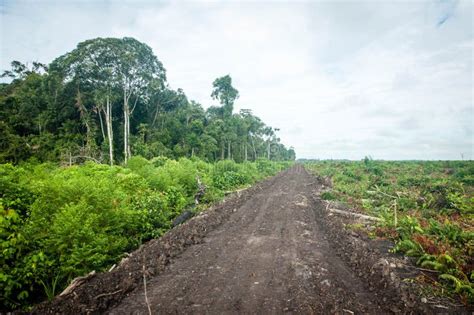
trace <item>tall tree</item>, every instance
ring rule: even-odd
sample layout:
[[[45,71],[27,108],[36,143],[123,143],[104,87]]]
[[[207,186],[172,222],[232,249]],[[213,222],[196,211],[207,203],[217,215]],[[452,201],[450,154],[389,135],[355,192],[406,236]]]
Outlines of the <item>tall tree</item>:
[[[112,121],[113,109],[110,100],[116,84],[117,78],[116,72],[114,68],[114,63],[117,58],[115,50],[109,48],[115,40],[109,39],[98,38],[79,43],[76,49],[59,57],[53,61],[50,67],[52,72],[62,76],[66,84],[70,84],[75,85],[77,90],[84,90],[89,89],[93,91],[93,101],[97,105],[93,107],[99,118],[104,114],[106,126],[109,152],[109,161],[112,166],[114,161],[113,126]],[[86,112],[88,109],[84,106],[81,111]]]
[[[161,155],[173,158],[195,156],[211,161],[228,158],[238,161],[254,160],[265,157],[274,160],[294,158],[294,151],[281,144],[273,129],[265,124],[249,110],[242,110],[237,114],[233,114],[234,102],[240,96],[229,75],[218,78],[213,82],[212,97],[220,102],[220,106],[211,106],[205,111],[201,105],[189,100],[181,89],[173,90],[166,84],[165,70],[148,46],[131,38],[96,38],[78,44],[76,49],[56,59],[48,67],[36,62],[32,67],[18,62],[13,62],[11,70],[4,72],[4,77],[11,78],[13,82],[0,85],[0,161],[19,162],[33,156],[43,161],[60,159],[64,162],[79,162],[88,157],[103,162],[102,155],[107,156],[110,165],[119,160],[128,160],[132,153],[150,158]]]
[[[165,69],[154,54],[149,46],[134,39],[125,37],[121,39],[113,38],[98,38],[79,43],[76,49],[56,59],[52,64],[52,68],[63,72],[66,80],[75,81],[79,84],[91,86],[101,97],[96,98],[103,104],[99,106],[105,115],[109,145],[109,159],[113,164],[113,135],[112,120],[113,113],[111,99],[113,92],[122,94],[123,124],[123,133],[124,157],[125,163],[131,155],[130,142],[130,119],[138,104],[146,104],[149,100],[153,91],[162,89],[166,81]]]
[[[234,102],[239,96],[239,91],[232,86],[232,79],[229,74],[227,75],[216,79],[213,83],[213,90],[211,96],[213,99],[217,99],[223,105],[222,118],[230,117],[232,115]]]
[[[124,158],[125,162],[131,157],[130,142],[130,118],[135,110],[140,98],[146,103],[150,98],[153,91],[157,91],[162,89],[166,80],[165,70],[161,63],[153,53],[152,49],[147,45],[132,38],[123,38],[118,47],[118,58],[116,64],[119,76],[120,86],[123,92],[124,135]],[[133,105],[131,103],[132,97],[134,98]]]

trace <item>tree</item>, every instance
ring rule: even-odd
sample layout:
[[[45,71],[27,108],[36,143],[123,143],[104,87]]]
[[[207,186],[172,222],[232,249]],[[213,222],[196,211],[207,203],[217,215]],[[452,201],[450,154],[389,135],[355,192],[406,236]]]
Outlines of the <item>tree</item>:
[[[29,75],[34,73],[39,74],[47,73],[48,69],[46,65],[39,62],[33,62],[31,67],[29,69],[28,65],[27,65],[15,60],[11,62],[11,70],[4,71],[0,77],[1,78],[24,79]]]
[[[211,161],[222,159],[233,159],[238,162],[264,157],[274,160],[294,158],[294,151],[288,150],[273,132],[278,130],[267,126],[249,110],[242,110],[237,114],[233,113],[234,102],[239,96],[237,89],[233,87],[231,77],[227,75],[216,79],[213,83],[211,96],[220,102],[219,106],[211,106],[206,110],[199,104],[189,100],[182,89],[172,90],[166,83],[165,69],[148,46],[132,38],[97,38],[79,43],[75,49],[57,58],[48,66],[34,62],[32,66],[16,61],[12,62],[12,69],[4,72],[3,77],[13,79],[10,83],[0,84],[0,161],[18,163],[31,157],[37,158],[41,161],[58,161],[69,164],[91,159],[112,164],[120,160],[127,161],[133,153],[150,158],[161,155],[171,158],[196,156]]]
[[[116,65],[118,72],[119,84],[123,92],[124,135],[124,158],[125,162],[131,157],[130,144],[130,118],[137,106],[140,97],[146,103],[150,98],[151,93],[162,89],[166,80],[165,70],[161,63],[153,53],[150,47],[132,38],[123,38],[118,48],[118,57]],[[133,104],[130,103],[132,96],[135,98]]]
[[[229,117],[232,115],[234,102],[239,96],[239,91],[232,86],[232,80],[230,76],[231,75],[227,75],[216,79],[213,83],[213,90],[211,96],[214,99],[218,100],[223,105],[222,118]]]
[[[265,125],[260,119],[260,118],[253,115],[251,110],[247,109],[241,110],[241,116],[242,116],[246,126],[247,132],[245,141],[251,145],[253,153],[253,159],[256,160],[258,156],[257,151],[256,141],[264,135],[265,131]]]
[[[250,140],[251,142],[250,135],[250,129],[251,131],[253,117],[252,112],[250,109],[241,109],[240,112],[241,121],[242,121],[240,126],[243,139],[244,153],[244,161],[248,161],[248,144]]]
[[[106,39],[98,38],[79,43],[76,49],[59,57],[52,62],[51,67],[52,72],[60,75],[65,82],[76,86],[79,94],[81,89],[92,89],[95,112],[98,116],[102,125],[102,114],[104,114],[106,127],[109,153],[109,164],[114,164],[113,126],[112,122],[113,112],[111,99],[118,80],[115,65],[118,53],[110,47],[117,41],[114,39]],[[83,112],[89,110],[83,107]],[[103,129],[101,124],[101,131]]]
[[[113,164],[113,136],[112,119],[113,115],[111,99],[114,95],[121,94],[123,114],[123,131],[124,157],[125,163],[131,155],[130,142],[130,119],[139,104],[148,102],[152,93],[163,88],[166,81],[165,69],[154,54],[149,46],[134,39],[125,37],[121,39],[113,38],[97,38],[79,43],[76,49],[56,59],[52,64],[52,69],[62,72],[66,81],[76,82],[79,86],[91,87],[95,92],[95,100],[100,103],[98,114],[103,112],[105,116],[109,146],[109,155],[110,163]]]

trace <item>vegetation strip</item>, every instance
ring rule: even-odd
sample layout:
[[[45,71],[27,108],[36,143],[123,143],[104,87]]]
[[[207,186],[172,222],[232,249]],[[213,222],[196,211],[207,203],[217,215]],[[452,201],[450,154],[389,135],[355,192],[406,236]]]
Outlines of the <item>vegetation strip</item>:
[[[165,158],[157,158],[150,161],[140,157],[131,157],[126,167],[101,165],[90,162],[82,166],[59,168],[53,164],[24,164],[20,166],[0,165],[0,234],[1,238],[0,283],[2,310],[23,308],[47,298],[51,299],[65,288],[75,277],[84,275],[93,270],[98,272],[107,270],[122,257],[124,253],[132,251],[144,242],[160,236],[172,227],[173,220],[189,207],[196,214],[211,203],[223,198],[225,192],[254,183],[287,167],[289,163],[278,163],[264,160],[239,164],[232,161],[223,161],[213,164],[194,159],[169,160]],[[197,206],[195,196],[199,192],[198,177],[206,189]]]
[[[232,212],[227,210],[236,208],[246,202],[252,194],[261,187],[272,183],[272,178],[256,184],[240,194],[234,194],[227,197],[224,201],[220,201],[210,206],[206,211],[201,213],[186,223],[170,230],[161,237],[146,242],[135,251],[123,258],[115,269],[110,272],[104,272],[98,274],[66,295],[58,297],[35,306],[32,312],[36,314],[55,313],[68,313],[81,314],[91,312],[102,313],[109,308],[123,299],[132,291],[139,288],[141,294],[139,300],[143,300],[143,291],[140,287],[143,283],[143,265],[146,265],[146,273],[151,277],[158,276],[173,260],[190,246],[201,243],[208,233],[226,221]],[[114,295],[109,295],[96,299],[98,295],[109,292],[113,288],[121,291]]]
[[[133,38],[96,38],[79,43],[75,49],[60,56],[48,65],[34,62],[31,67],[18,61],[12,61],[10,70],[5,71],[0,78],[10,78],[10,83],[0,83],[0,163],[10,162],[17,163],[33,158],[42,162],[55,161],[68,165],[91,161],[113,165],[127,162],[132,155],[140,155],[148,159],[163,155],[169,158],[196,157],[209,161],[232,159],[237,162],[252,161],[263,157],[273,160],[294,160],[295,154],[294,149],[283,146],[277,134],[279,129],[267,125],[246,106],[238,112],[234,112],[234,103],[240,96],[229,74],[215,79],[208,93],[220,105],[202,104],[190,100],[182,89],[172,90],[167,81],[166,69],[149,46]]]
[[[470,161],[423,162],[419,161],[395,162],[376,161],[367,158],[360,162],[338,161],[309,161],[304,165],[311,171],[322,176],[330,176],[333,183],[333,189],[322,193],[321,197],[326,200],[342,201],[361,212],[382,219],[375,230],[366,232],[373,237],[382,237],[394,240],[396,244],[394,251],[413,257],[415,263],[422,269],[430,270],[429,274],[419,277],[418,281],[436,284],[433,288],[435,294],[447,294],[459,297],[464,304],[473,304],[474,297],[474,163]]]

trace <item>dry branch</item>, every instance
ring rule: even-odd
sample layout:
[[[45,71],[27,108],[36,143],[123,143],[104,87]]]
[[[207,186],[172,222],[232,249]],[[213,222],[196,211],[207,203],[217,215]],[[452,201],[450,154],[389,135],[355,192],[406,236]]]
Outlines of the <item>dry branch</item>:
[[[116,294],[122,291],[122,289],[120,289],[118,290],[113,292],[100,294],[95,297],[95,299],[99,299],[101,297],[112,295]]]
[[[224,195],[227,196],[231,194],[235,194],[234,193],[238,195],[239,197],[240,195],[243,191],[244,191],[248,189],[248,187],[244,187],[246,188],[243,188],[231,191],[226,191],[225,190]]]
[[[94,271],[93,271],[88,274],[89,275],[78,277],[72,280],[71,284],[64,290],[63,291],[60,295],[61,296],[71,293],[73,290],[74,289],[82,284],[87,280],[95,276],[96,272]]]
[[[147,293],[146,275],[146,269],[144,264],[143,267],[143,274],[144,290],[145,300],[148,310],[149,315],[152,315],[152,313],[148,298]]]
[[[370,221],[382,221],[382,219],[375,217],[370,216],[352,212],[344,211],[343,210],[328,208],[329,212],[332,213],[338,214],[350,217],[354,217],[365,220]]]

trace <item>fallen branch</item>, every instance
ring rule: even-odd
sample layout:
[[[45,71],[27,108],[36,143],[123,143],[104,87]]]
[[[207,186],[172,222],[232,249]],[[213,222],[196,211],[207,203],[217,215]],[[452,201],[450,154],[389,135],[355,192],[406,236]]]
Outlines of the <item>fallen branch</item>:
[[[240,195],[240,193],[248,189],[248,187],[243,188],[232,191],[225,191],[224,194],[225,196],[229,196],[228,195],[236,193],[239,197]]]
[[[150,305],[148,299],[147,293],[146,276],[145,265],[143,265],[143,274],[144,290],[145,300],[148,310],[149,315],[152,315],[152,313]]]
[[[449,308],[443,305],[439,304],[433,306],[435,307],[445,309],[449,309]]]
[[[403,266],[414,269],[421,271],[433,273],[439,273],[439,271],[435,270],[428,269],[424,268],[416,267],[417,266],[412,266],[404,264]]]
[[[93,277],[96,273],[97,272],[93,271],[88,274],[89,275],[78,277],[72,280],[71,284],[65,289],[64,289],[62,293],[58,294],[61,296],[71,293],[73,290],[74,289],[79,286],[83,283],[88,279]]]
[[[100,294],[95,297],[95,299],[98,299],[102,297],[116,294],[122,291],[122,289],[120,289],[118,290],[113,292]]]
[[[354,217],[365,220],[372,221],[382,221],[382,219],[375,217],[370,216],[352,212],[345,211],[337,209],[327,208],[330,213],[333,213],[342,215],[350,217]]]

